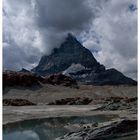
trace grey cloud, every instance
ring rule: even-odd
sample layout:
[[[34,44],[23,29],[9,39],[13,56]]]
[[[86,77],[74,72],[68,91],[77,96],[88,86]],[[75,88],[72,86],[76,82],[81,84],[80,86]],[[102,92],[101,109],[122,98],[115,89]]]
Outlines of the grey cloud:
[[[64,31],[79,30],[81,30],[85,28],[93,16],[90,8],[85,0],[45,0],[47,1],[41,0],[37,0],[37,5],[36,3],[37,11],[37,15],[38,13],[37,19],[38,25],[42,28],[47,28],[47,29],[51,28],[52,30],[56,30],[60,31],[60,33]]]
[[[97,52],[93,52],[98,61],[102,63],[108,68],[112,67],[116,68],[125,74],[125,75],[130,76],[135,79],[137,79],[137,8],[136,10],[137,1],[135,0],[109,0],[105,1],[105,0],[98,1],[99,0],[93,2],[92,0],[90,1],[95,4],[97,1],[96,9],[96,13],[95,17],[93,21],[93,25],[91,26],[90,31],[88,38],[84,39],[84,45],[90,49],[95,50],[90,47],[97,49],[95,48],[99,48]],[[96,34],[96,38],[98,38],[100,43],[96,43],[96,40],[92,33]],[[135,10],[130,10],[130,5],[134,5],[135,6]],[[94,6],[93,7],[93,11],[95,11]]]
[[[60,44],[66,36],[68,32],[72,32],[77,35],[82,31],[88,27],[92,20],[93,16],[91,9],[88,4],[85,0],[32,0],[28,1],[22,0],[21,1],[15,0],[4,0],[3,3],[3,43],[8,44],[8,48],[4,46],[3,52],[4,51],[3,59],[4,57],[4,67],[10,69],[18,69],[24,67],[30,67],[30,69],[36,60],[37,64],[40,58],[44,54],[50,54],[52,49],[55,47],[59,47]]]
[[[44,45],[44,49],[46,54],[49,54],[54,47],[59,47],[60,44],[69,32],[71,32],[76,35],[78,35],[84,30],[87,28],[89,28],[89,26],[91,23],[94,16],[93,15],[92,10],[88,3],[88,1],[82,0],[40,0],[36,0],[36,21],[43,39]]]
[[[4,44],[3,51],[3,67],[4,69],[19,70],[24,67],[28,69],[31,69],[29,68],[36,66],[39,60],[39,59],[37,55],[41,54],[35,49],[33,48],[28,49],[28,52],[23,49],[18,47],[17,44],[13,43],[12,44],[8,44],[4,43],[3,46]]]
[[[14,0],[13,1],[5,0],[3,4],[3,12],[4,10],[3,17],[3,65],[4,69],[20,70],[23,66],[24,67],[29,69],[38,62],[42,54],[41,51],[41,46],[40,49],[41,44],[37,30],[36,30],[32,14],[34,10],[31,4],[31,1],[26,2],[23,0],[20,1]]]

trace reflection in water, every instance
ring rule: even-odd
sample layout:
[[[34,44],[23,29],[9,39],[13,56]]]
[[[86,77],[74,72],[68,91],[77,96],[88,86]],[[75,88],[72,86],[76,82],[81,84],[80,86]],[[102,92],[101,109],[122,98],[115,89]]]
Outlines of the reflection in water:
[[[46,122],[41,123],[41,122],[36,124],[34,121],[32,125],[31,126],[29,122],[29,128],[26,125],[28,125],[28,121],[25,125],[24,124],[22,128],[22,124],[22,122],[20,127],[18,124],[18,127],[12,129],[12,126],[9,127],[11,128],[4,129],[4,133],[3,138],[5,140],[16,140],[20,139],[21,140],[52,140],[57,137],[59,137],[67,133],[69,131],[59,125],[58,123],[58,125],[54,125]]]
[[[116,140],[137,140],[137,136],[135,135],[133,136],[132,136],[121,138],[113,139]]]
[[[4,137],[4,140],[19,140],[17,139],[24,140],[40,140],[40,139],[37,133],[34,132],[30,130],[26,130],[28,131],[20,131],[22,132],[19,131],[10,133],[7,135],[2,136]]]
[[[32,120],[15,123],[4,126],[4,129],[3,140],[19,140],[17,139],[24,140],[53,140],[58,137],[62,136],[69,132],[69,130],[64,127],[65,125],[70,124],[81,123],[85,123],[102,122],[107,121],[117,117],[117,116],[98,115],[98,116],[80,117],[70,117],[58,118],[40,119]],[[123,139],[121,140],[125,140],[127,139]]]

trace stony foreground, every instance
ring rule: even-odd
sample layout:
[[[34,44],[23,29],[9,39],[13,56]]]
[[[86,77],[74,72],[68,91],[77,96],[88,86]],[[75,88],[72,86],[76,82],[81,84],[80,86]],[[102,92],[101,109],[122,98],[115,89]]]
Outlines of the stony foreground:
[[[81,98],[85,97],[93,100],[94,101],[89,104],[95,104],[96,100],[96,99],[100,98],[113,97],[126,97],[130,98],[137,97],[137,86],[101,86],[83,85],[78,84],[79,88],[78,89],[76,88],[71,88],[62,86],[45,84],[41,86],[43,87],[26,88],[20,87],[9,87],[5,88],[3,98],[6,99],[25,99],[36,104],[47,104],[51,102],[56,102],[54,101],[68,98],[75,98],[79,97]]]
[[[67,117],[80,116],[89,118],[89,116],[94,119],[97,118],[97,119],[102,117],[104,121],[100,123],[95,122],[89,123],[81,121],[82,122],[76,123],[78,122],[72,123],[68,122],[67,124],[58,124],[60,125],[64,125],[63,127],[70,131],[69,132],[60,138],[56,138],[59,140],[61,139],[64,140],[83,140],[83,138],[86,140],[92,139],[94,140],[98,140],[105,139],[109,140],[113,138],[121,137],[126,136],[130,136],[137,135],[137,116],[136,112],[133,111],[128,109],[124,110],[109,110],[101,111],[100,109],[101,105],[78,105],[72,106],[66,105],[68,106],[64,106],[44,105],[46,106],[40,105],[42,106],[24,106],[20,107],[10,106],[4,106],[3,109],[3,113],[4,117],[3,121],[4,127],[8,126],[15,123],[16,122],[22,122],[22,121],[26,123],[26,120],[39,120],[49,118],[57,118],[55,117],[63,118]],[[52,129],[54,126],[54,124],[52,124]],[[108,119],[104,119],[107,117],[108,115]],[[46,124],[49,125],[49,123]]]
[[[47,127],[45,128],[51,127],[53,131],[55,121],[53,124],[45,121],[45,119],[56,118],[58,117],[62,119],[68,117],[85,117],[85,121],[80,121],[72,123],[68,121],[65,125],[63,121],[57,125],[61,125],[67,132],[62,135],[55,137],[55,139],[60,140],[111,140],[115,138],[120,138],[125,136],[130,137],[136,137],[137,133],[137,87],[133,86],[92,86],[80,85],[78,89],[61,86],[43,85],[41,89],[34,89],[8,88],[4,90],[4,100],[6,106],[3,107],[3,125],[5,129],[7,126],[11,126],[10,129],[14,126],[11,124],[16,124],[19,122],[26,122],[30,120],[44,120]],[[101,118],[104,120],[100,122],[93,122],[96,119]],[[34,105],[27,106],[30,102],[34,104]],[[93,120],[92,123],[89,119],[89,116]],[[54,138],[51,138],[48,140],[54,140]],[[59,131],[55,130],[54,134]],[[54,128],[56,129],[56,124]],[[60,129],[59,126],[57,129]],[[51,134],[53,133],[51,130]],[[59,105],[64,104],[66,105]],[[82,104],[84,105],[77,105]]]

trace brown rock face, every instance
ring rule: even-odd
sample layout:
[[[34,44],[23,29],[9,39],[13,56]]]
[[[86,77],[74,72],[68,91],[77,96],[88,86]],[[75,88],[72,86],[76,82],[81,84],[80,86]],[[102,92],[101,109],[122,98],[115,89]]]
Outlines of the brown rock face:
[[[66,76],[62,74],[53,74],[55,75],[51,75],[49,76],[44,78],[43,83],[46,83],[54,85],[62,85],[68,87],[76,87],[77,85],[77,84],[76,80],[74,80],[70,77]]]
[[[29,87],[35,85],[40,85],[39,81],[41,81],[44,79],[38,76],[33,75],[35,74],[30,73],[18,72],[10,71],[6,71],[4,72],[3,73],[3,86],[4,88],[8,86],[24,86]]]
[[[24,106],[35,105],[37,105],[27,100],[23,99],[3,99],[3,105],[6,106]]]

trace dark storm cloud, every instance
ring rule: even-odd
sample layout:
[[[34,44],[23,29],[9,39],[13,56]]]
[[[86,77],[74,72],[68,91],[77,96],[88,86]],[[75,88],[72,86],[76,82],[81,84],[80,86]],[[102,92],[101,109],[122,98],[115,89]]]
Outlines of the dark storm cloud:
[[[61,32],[62,31],[81,30],[83,30],[87,25],[93,17],[93,15],[89,6],[88,5],[88,1],[82,0],[37,0],[37,5],[36,3],[38,17],[37,15],[37,21],[38,25],[42,28],[48,29],[49,28],[53,30],[57,30]]]
[[[42,54],[41,53],[41,48],[38,47],[41,46],[39,34],[35,26],[34,19],[34,8],[32,4],[32,1],[25,2],[24,0],[19,1],[17,0],[9,1],[11,0],[5,0],[3,3],[3,65],[4,69],[8,69],[17,70],[21,69],[23,67],[30,69],[32,67],[37,64]]]
[[[84,45],[90,49],[93,50],[90,48],[97,48],[98,52],[93,52],[94,55],[98,61],[102,63],[108,68],[114,67],[128,76],[135,78],[133,79],[137,79],[137,1],[135,0],[107,0],[109,1],[101,0],[97,0],[91,1],[93,0],[90,1],[95,4],[98,10],[97,9],[96,15],[97,15],[93,22],[93,26],[91,27],[90,32],[88,38],[84,39]],[[97,37],[100,42],[99,43],[99,44],[95,42]],[[97,5],[97,1],[99,5],[98,7]],[[93,9],[94,11],[94,6]]]
[[[76,35],[82,32],[84,29],[89,28],[89,24],[90,25],[93,18],[93,14],[91,9],[89,6],[88,1],[82,0],[36,0],[36,21],[43,37],[43,39],[45,43],[44,45],[46,50],[45,51],[47,54],[51,52],[51,50],[55,47],[59,47],[60,44],[65,37],[70,32],[74,33]]]
[[[12,44],[3,43],[3,59],[4,57],[3,61],[3,65],[4,69],[19,70],[24,67],[27,67],[25,68],[29,69],[35,65],[38,60],[38,56],[36,56],[40,54],[40,52],[38,50],[32,47],[28,48],[28,52],[27,53],[27,49],[23,49],[17,46],[17,44],[13,42]]]
[[[3,42],[4,50],[3,48],[4,56],[3,54],[4,60],[4,68],[9,69],[19,69],[23,67],[27,67],[29,68],[38,63],[40,58],[44,54],[50,54],[54,47],[58,47],[62,41],[66,36],[69,31],[77,35],[82,31],[88,27],[92,20],[93,16],[91,9],[88,4],[88,1],[82,0],[32,0],[28,1],[22,0],[21,1],[15,0],[5,0],[3,3]]]

